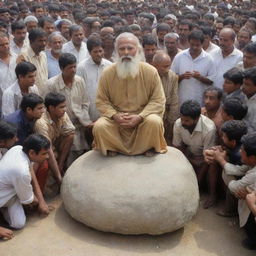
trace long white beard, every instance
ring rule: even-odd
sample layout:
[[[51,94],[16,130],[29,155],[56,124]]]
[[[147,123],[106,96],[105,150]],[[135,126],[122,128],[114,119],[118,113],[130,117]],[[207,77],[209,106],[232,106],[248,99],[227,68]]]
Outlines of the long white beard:
[[[118,57],[116,64],[116,68],[118,77],[122,79],[125,79],[129,77],[135,78],[139,72],[139,64],[141,60],[141,56],[138,54],[134,55],[136,56],[128,56]],[[129,61],[124,61],[125,58],[129,58],[131,60]]]

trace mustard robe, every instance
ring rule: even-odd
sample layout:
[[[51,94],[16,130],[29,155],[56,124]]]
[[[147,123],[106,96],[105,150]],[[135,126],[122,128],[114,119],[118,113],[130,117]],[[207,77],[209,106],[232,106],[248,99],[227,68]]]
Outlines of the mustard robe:
[[[149,64],[140,62],[139,73],[135,78],[120,79],[117,75],[116,68],[116,64],[111,65],[104,70],[99,83],[96,100],[96,104],[97,108],[101,114],[101,118],[98,119],[94,126],[93,132],[94,136],[95,148],[99,150],[106,156],[108,150],[130,155],[134,155],[141,154],[152,148],[157,152],[164,153],[167,149],[165,140],[163,135],[164,131],[162,118],[165,108],[165,97],[160,78],[156,69]],[[117,125],[112,116],[118,113],[123,113],[138,114],[144,119],[136,128],[123,128]]]

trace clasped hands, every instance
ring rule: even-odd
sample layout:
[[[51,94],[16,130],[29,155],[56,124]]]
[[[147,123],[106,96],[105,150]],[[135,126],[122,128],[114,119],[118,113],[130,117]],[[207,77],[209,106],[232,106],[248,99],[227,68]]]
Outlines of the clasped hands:
[[[189,79],[193,77],[194,78],[200,80],[201,76],[201,74],[197,71],[192,71],[194,72],[188,71],[186,71],[183,75],[182,73],[182,78],[185,79]]]
[[[142,122],[142,120],[143,120],[141,116],[135,114],[123,113],[119,113],[112,116],[113,120],[120,126],[124,128],[133,128],[137,126],[138,124]]]
[[[215,146],[203,151],[204,158],[207,163],[210,164],[214,163],[216,161],[220,163],[221,162],[224,160],[226,160],[226,156],[227,154],[225,150],[220,146]]]

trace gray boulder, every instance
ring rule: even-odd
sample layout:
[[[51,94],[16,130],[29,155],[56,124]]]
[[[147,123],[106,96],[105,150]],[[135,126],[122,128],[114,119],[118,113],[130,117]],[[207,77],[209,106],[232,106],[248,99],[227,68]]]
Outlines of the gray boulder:
[[[126,234],[148,234],[157,235],[174,231],[182,227],[196,214],[199,202],[199,194],[196,176],[191,165],[182,153],[178,150],[169,146],[167,154],[158,154],[152,157],[138,156],[130,156],[118,155],[114,157],[107,157],[96,151],[91,151],[83,155],[72,164],[64,177],[61,189],[61,193],[65,208],[70,215],[75,219],[89,226],[102,231]]]

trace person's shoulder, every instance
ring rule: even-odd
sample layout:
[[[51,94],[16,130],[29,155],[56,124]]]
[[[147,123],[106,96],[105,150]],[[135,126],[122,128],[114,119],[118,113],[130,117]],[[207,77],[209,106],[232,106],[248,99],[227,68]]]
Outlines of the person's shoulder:
[[[208,117],[202,114],[201,113],[200,117],[202,121],[202,123],[204,127],[204,129],[208,130],[206,131],[216,130],[216,127],[214,122]]]
[[[116,72],[116,63],[112,63],[112,64],[104,68],[102,76],[103,75],[105,75],[110,74]]]
[[[15,123],[15,124],[20,122],[22,119],[22,117],[21,110],[18,110],[10,114],[6,117],[4,118],[7,122],[14,123]]]
[[[106,65],[110,65],[114,63],[104,58],[102,60],[102,64],[106,66]]]
[[[236,48],[234,48],[234,51],[233,51],[235,55],[242,56],[243,56],[243,52]]]
[[[157,72],[156,68],[149,64],[145,62],[140,62],[140,69],[146,72],[148,72],[152,73],[153,71],[153,73]]]

